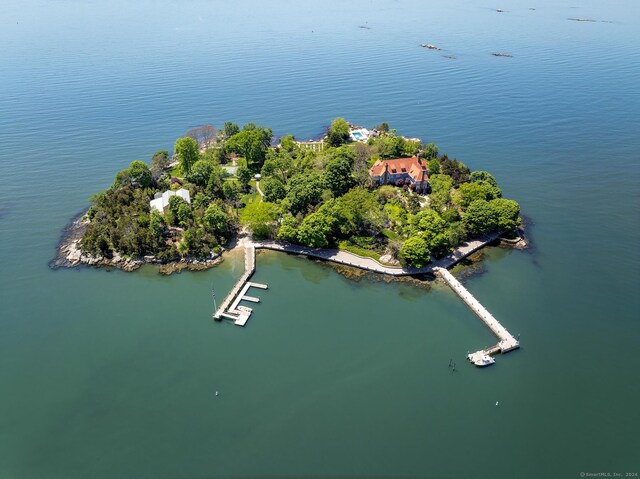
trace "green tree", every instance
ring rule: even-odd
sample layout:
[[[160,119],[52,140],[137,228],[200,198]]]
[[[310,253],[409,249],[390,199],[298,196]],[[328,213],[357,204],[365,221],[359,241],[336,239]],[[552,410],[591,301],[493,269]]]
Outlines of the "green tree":
[[[386,133],[389,131],[389,125],[387,122],[383,122],[378,125],[374,127],[375,130]]]
[[[430,252],[426,241],[420,236],[412,236],[403,243],[399,253],[399,258],[403,266],[421,268],[427,265],[430,261]]]
[[[297,147],[296,140],[295,142],[295,137],[292,135],[285,135],[287,136],[283,136],[280,140],[280,148],[286,152],[290,153],[294,151]]]
[[[495,187],[499,186],[493,175],[485,171],[475,171],[470,174],[470,181],[473,182],[483,181]]]
[[[423,153],[423,157],[429,160],[436,159],[438,156],[439,152],[439,148],[433,143],[428,143],[424,148]]]
[[[333,222],[331,218],[321,212],[315,212],[304,218],[297,232],[298,242],[303,245],[311,247],[324,247],[328,246],[333,227]]]
[[[413,156],[418,154],[422,150],[422,145],[420,141],[414,140],[406,140],[403,138],[404,142],[401,142],[401,149],[398,156],[407,157]]]
[[[226,140],[227,140],[236,134],[240,132],[240,129],[238,125],[232,122],[228,121],[224,123],[223,131],[223,135]]]
[[[277,234],[277,238],[283,241],[292,242],[296,243],[298,238],[297,233],[297,229],[298,223],[296,219],[291,215],[285,215],[282,220],[280,227]]]
[[[327,139],[329,146],[334,147],[340,146],[345,143],[349,140],[349,133],[350,129],[348,124],[345,119],[341,118],[335,118],[332,122],[327,132]]]
[[[237,201],[239,197],[241,187],[237,181],[228,180],[223,183],[223,192],[224,196],[231,204],[235,206]]]
[[[120,170],[116,175],[114,179],[114,187],[116,188],[124,186],[131,185],[131,180],[129,168],[125,168],[127,169]]]
[[[429,195],[431,207],[442,212],[451,201],[451,190],[453,186],[453,181],[450,176],[442,174],[434,174],[429,177],[429,182],[431,189],[431,194]]]
[[[349,162],[343,159],[336,159],[329,162],[324,170],[323,177],[324,186],[332,191],[335,197],[337,197],[342,195],[355,185],[355,180],[353,177]]]
[[[440,167],[440,162],[435,158],[428,160],[427,164],[428,166],[429,175],[438,174],[441,172]]]
[[[263,191],[266,201],[271,202],[275,202],[282,199],[286,197],[286,191],[285,187],[281,181],[278,178],[270,177],[261,180],[261,190]]]
[[[149,218],[149,230],[154,247],[155,249],[159,248],[163,241],[163,236],[166,229],[166,226],[164,218],[157,210],[151,210]]]
[[[275,204],[263,201],[251,203],[245,207],[240,216],[240,219],[243,224],[247,225],[255,238],[261,239],[274,237],[276,229],[279,212],[279,208]]]
[[[448,251],[450,245],[446,231],[447,225],[446,221],[435,211],[425,209],[412,216],[410,222],[413,234],[421,236],[427,244],[428,248],[433,256],[440,257]]]
[[[357,234],[369,235],[373,236],[381,230],[388,219],[381,205],[376,199],[375,193],[359,188],[354,188],[334,201],[335,206],[329,214],[336,219],[339,226],[339,231],[343,236],[347,236]],[[326,204],[321,206],[320,210],[328,209],[331,205]]]
[[[190,205],[182,198],[178,196],[171,196],[169,199],[169,209],[171,216],[172,224],[184,227],[187,225],[192,218],[192,214]]]
[[[459,245],[466,236],[466,229],[463,223],[459,221],[451,223],[448,228],[446,233],[447,235],[449,245],[452,247]]]
[[[432,192],[436,193],[449,194],[453,186],[453,181],[450,176],[442,174],[435,174],[430,177],[429,181],[431,186]]]
[[[167,169],[170,162],[168,153],[165,149],[157,152],[152,156],[151,161],[151,172],[153,176],[156,176],[163,172],[166,168]]]
[[[447,175],[451,177],[455,186],[468,181],[470,172],[469,168],[463,163],[456,160],[450,160],[445,154],[440,161],[441,173]]]
[[[195,194],[192,200],[192,208],[195,210],[204,210],[211,202],[213,199],[201,191],[200,191]]]
[[[487,192],[485,188],[481,185],[477,183],[465,183],[460,186],[458,190],[460,197],[460,204],[464,210],[474,201],[479,200],[487,200]]]
[[[203,216],[203,224],[207,231],[218,237],[226,238],[230,232],[229,219],[228,215],[221,207],[214,203],[208,207]]]
[[[278,153],[274,150],[267,153],[267,157],[263,165],[261,172],[263,177],[274,176],[278,177],[283,184],[287,184],[289,172],[292,167],[292,158],[287,154],[282,152]]]
[[[294,215],[306,211],[308,207],[319,203],[321,199],[323,190],[321,177],[315,173],[295,175],[289,182],[289,189],[286,197],[289,201],[291,211]]]
[[[174,151],[177,156],[183,174],[187,175],[191,172],[191,167],[198,161],[199,157],[198,145],[195,139],[188,137],[178,139],[175,143]]]
[[[218,165],[222,163],[226,163],[227,161],[226,155],[223,147],[210,147],[205,150],[200,156],[201,159],[209,162],[215,165]]]
[[[114,183],[116,187],[130,185],[137,187],[147,188],[152,186],[153,182],[150,169],[146,163],[140,160],[134,160],[130,165],[128,169],[122,170],[117,174]]]
[[[226,144],[226,148],[230,151],[237,153],[245,157],[249,166],[261,166],[265,159],[268,148],[272,138],[272,131],[268,128],[256,127],[251,124],[247,124],[243,130],[229,138]]]
[[[244,165],[240,165],[237,170],[236,174],[239,182],[245,190],[247,188],[253,176],[250,170]]]
[[[515,201],[502,198],[496,198],[488,202],[496,217],[497,225],[497,229],[506,232],[513,231],[520,224],[520,217],[519,219],[520,209],[519,204]]]
[[[186,180],[201,187],[206,187],[212,172],[214,171],[215,166],[212,162],[202,159],[201,159],[192,164],[190,172],[186,176]]]
[[[217,166],[214,166],[207,182],[206,189],[207,193],[213,197],[221,197],[223,194],[223,185],[224,181],[223,179],[224,173],[221,167]]]
[[[416,214],[411,216],[410,223],[414,234],[425,234],[428,240],[433,237],[444,232],[446,228],[446,223],[437,212],[433,211],[434,210],[423,209]]]
[[[463,221],[468,232],[472,235],[477,235],[495,231],[498,227],[497,214],[488,202],[484,200],[476,200],[469,205],[463,217]]]
[[[460,197],[460,204],[464,210],[466,209],[470,203],[478,199],[489,200],[501,197],[502,193],[499,188],[483,180],[479,180],[473,183],[465,183],[461,184],[458,190]]]

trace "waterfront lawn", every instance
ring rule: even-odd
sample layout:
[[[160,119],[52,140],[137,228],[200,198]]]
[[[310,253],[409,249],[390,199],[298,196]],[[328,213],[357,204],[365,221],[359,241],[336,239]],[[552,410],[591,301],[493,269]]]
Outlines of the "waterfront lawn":
[[[379,262],[380,254],[373,250],[367,249],[352,243],[348,240],[344,240],[338,243],[338,249],[350,252],[363,257],[369,257]]]

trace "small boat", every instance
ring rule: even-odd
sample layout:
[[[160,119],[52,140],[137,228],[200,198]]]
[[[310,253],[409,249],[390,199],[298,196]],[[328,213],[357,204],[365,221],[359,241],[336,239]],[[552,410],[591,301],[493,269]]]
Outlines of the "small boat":
[[[491,54],[497,57],[504,57],[513,58],[513,55],[505,53],[493,53]]]
[[[442,49],[432,44],[421,44],[421,47],[438,51]]]
[[[495,363],[495,359],[491,356],[481,351],[479,351],[468,355],[468,360],[478,367],[484,367]]]

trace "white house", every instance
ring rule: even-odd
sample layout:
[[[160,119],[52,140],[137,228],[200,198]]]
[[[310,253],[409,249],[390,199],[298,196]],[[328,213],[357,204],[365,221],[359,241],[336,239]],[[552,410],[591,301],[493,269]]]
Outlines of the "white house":
[[[154,209],[163,214],[167,212],[169,205],[169,198],[172,196],[178,196],[185,200],[190,205],[190,195],[188,190],[182,188],[176,191],[169,190],[162,193],[156,193],[154,199],[150,201],[150,210],[153,211]]]

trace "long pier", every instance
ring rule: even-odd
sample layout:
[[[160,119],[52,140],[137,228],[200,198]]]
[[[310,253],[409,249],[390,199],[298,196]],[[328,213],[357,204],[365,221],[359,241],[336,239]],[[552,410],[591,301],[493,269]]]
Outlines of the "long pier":
[[[399,276],[432,273],[442,278],[453,290],[499,339],[497,344],[468,355],[468,360],[480,367],[495,362],[491,355],[505,353],[520,347],[519,341],[496,319],[474,297],[447,269],[495,239],[499,233],[491,233],[464,244],[445,257],[424,268],[414,269],[383,265],[371,258],[365,258],[345,251],[324,249],[309,248],[278,241],[253,242],[247,238],[241,242],[244,247],[245,267],[244,272],[214,314],[214,319],[219,320],[224,317],[233,320],[234,324],[244,326],[253,312],[251,308],[240,304],[242,300],[256,303],[260,302],[260,298],[246,295],[250,288],[267,289],[268,285],[249,282],[256,269],[256,249],[263,248],[295,254],[304,255],[393,276]]]
[[[433,271],[446,282],[453,290],[499,339],[499,342],[494,346],[476,352],[468,355],[468,359],[476,365],[485,365],[493,362],[483,363],[491,354],[508,352],[519,347],[519,341],[514,338],[502,324],[489,313],[461,283],[445,268],[437,267]]]
[[[263,289],[267,289],[267,285],[248,281],[255,272],[256,256],[255,246],[250,242],[245,242],[244,247],[244,272],[214,314],[214,319],[219,320],[224,317],[233,320],[234,324],[241,326],[245,325],[252,313],[252,309],[246,306],[239,305],[241,301],[245,300],[256,303],[259,302],[259,298],[252,296],[247,296],[248,290],[252,287]]]

